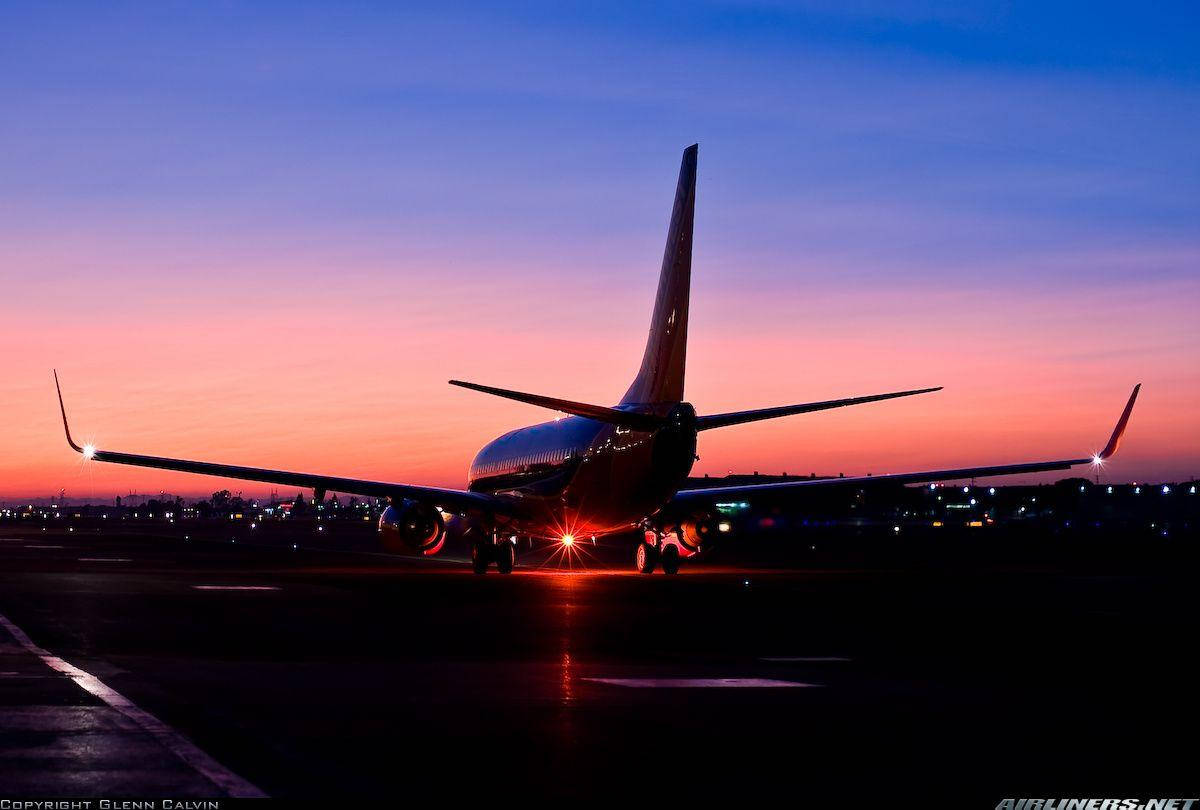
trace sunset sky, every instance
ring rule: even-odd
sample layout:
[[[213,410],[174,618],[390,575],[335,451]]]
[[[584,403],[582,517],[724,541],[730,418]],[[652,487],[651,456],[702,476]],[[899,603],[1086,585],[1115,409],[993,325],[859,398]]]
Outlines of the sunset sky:
[[[700,142],[687,397],[701,414],[943,384],[938,394],[704,433],[695,472],[861,474],[1086,455],[1102,446],[1134,382],[1145,383],[1121,451],[1103,474],[1111,481],[1179,480],[1200,475],[1200,15],[1197,4],[739,2],[717,3],[527,3],[503,13],[490,4],[342,3],[3,3],[0,7],[0,405],[0,500],[58,493],[87,498],[138,492],[212,493],[220,480],[109,465],[84,465],[63,440],[50,369],[58,367],[75,435],[109,449],[416,483],[462,487],[474,451],[497,433],[548,418],[548,412],[445,385],[451,377],[608,405],[620,397],[640,361],[682,148]],[[230,488],[258,495],[272,487],[236,482]]]

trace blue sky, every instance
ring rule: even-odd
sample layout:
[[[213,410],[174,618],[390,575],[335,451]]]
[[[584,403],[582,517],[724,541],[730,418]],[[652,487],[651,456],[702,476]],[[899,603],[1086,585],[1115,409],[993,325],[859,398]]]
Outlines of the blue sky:
[[[116,343],[114,324],[185,303],[272,301],[277,313],[320,290],[327,333],[364,320],[397,319],[386,348],[337,346],[385,365],[390,354],[442,352],[430,374],[522,375],[538,391],[537,364],[499,351],[484,359],[450,341],[417,350],[405,342],[462,323],[496,332],[472,344],[498,345],[516,335],[534,345],[612,334],[586,371],[602,390],[623,388],[629,357],[638,356],[680,150],[701,142],[696,244],[695,385],[715,401],[731,390],[766,385],[759,396],[786,402],[884,383],[878,346],[895,344],[911,370],[898,385],[955,384],[997,409],[1019,381],[1038,380],[1048,400],[1088,396],[1144,378],[1158,462],[1174,451],[1179,475],[1200,466],[1193,414],[1200,408],[1196,303],[1200,296],[1200,9],[1195,4],[830,2],[421,4],[411,3],[5,3],[0,8],[0,190],[0,284],[35,326],[67,318]],[[836,367],[800,362],[796,377],[828,385],[762,382],[762,370],[718,365],[737,334],[774,342],[788,356],[836,356]],[[321,330],[298,328],[286,347],[251,339],[249,350],[295,353],[277,373],[305,375],[305,358],[318,356]],[[37,328],[21,328],[11,342],[39,373],[63,351]],[[986,380],[950,349],[921,351],[930,341],[977,345]],[[742,465],[732,446],[712,440],[720,466]],[[203,347],[177,343],[173,355],[201,363]],[[416,406],[449,395],[421,388]],[[855,436],[868,454],[879,437]]]

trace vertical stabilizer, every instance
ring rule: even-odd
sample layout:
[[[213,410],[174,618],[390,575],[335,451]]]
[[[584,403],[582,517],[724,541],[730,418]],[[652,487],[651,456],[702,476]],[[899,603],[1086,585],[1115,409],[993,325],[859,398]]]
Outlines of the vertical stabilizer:
[[[693,145],[684,150],[647,344],[638,374],[620,404],[678,403],[683,400],[690,284],[698,145]]]

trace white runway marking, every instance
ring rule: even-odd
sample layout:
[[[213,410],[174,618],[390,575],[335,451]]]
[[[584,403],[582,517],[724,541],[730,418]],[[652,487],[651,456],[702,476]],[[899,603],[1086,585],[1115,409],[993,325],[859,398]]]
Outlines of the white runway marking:
[[[132,562],[131,558],[115,558],[93,557],[82,557],[77,560],[83,562]]]
[[[26,544],[23,548],[30,549],[62,549],[65,547],[61,545]]]
[[[763,657],[758,660],[763,662],[778,663],[815,663],[838,662],[849,662],[853,660],[846,657],[824,656],[815,656],[813,657]]]
[[[582,680],[617,686],[636,688],[781,688],[818,687],[818,684],[763,678],[606,678],[586,677]]]
[[[165,748],[202,776],[210,781],[232,798],[267,798],[266,794],[249,782],[223,766],[173,729],[92,675],[39,647],[21,629],[0,614],[0,624],[24,649],[40,658],[50,668],[70,677],[76,684],[133,722]]]
[[[281,589],[277,586],[245,585],[192,585],[193,589],[204,591],[277,591]]]

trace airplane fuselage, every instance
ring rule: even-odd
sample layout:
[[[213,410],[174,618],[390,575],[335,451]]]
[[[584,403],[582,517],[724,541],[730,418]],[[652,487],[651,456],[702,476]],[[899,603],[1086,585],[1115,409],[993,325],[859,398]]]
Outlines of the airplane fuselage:
[[[511,431],[490,442],[476,455],[469,472],[469,490],[512,498],[520,506],[513,530],[535,537],[557,538],[566,534],[591,535],[628,529],[660,509],[679,489],[695,461],[696,434],[692,407],[684,403],[673,406],[665,415],[672,417],[669,425],[651,433],[572,416]]]

